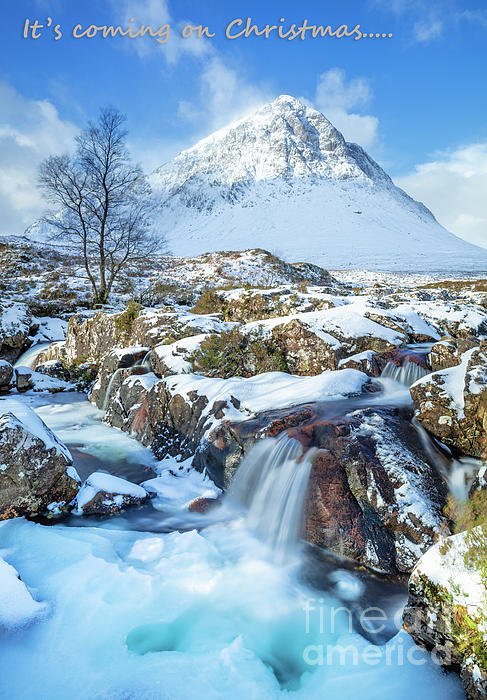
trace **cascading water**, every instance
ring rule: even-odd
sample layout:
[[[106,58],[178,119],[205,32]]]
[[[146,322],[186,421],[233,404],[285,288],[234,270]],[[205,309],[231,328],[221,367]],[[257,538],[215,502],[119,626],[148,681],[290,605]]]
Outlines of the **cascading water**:
[[[468,457],[464,457],[456,459],[448,455],[441,451],[429,434],[416,418],[413,418],[412,423],[418,433],[423,449],[445,479],[448,485],[451,494],[457,501],[462,502],[468,499],[468,492],[476,476],[482,465],[482,461]]]
[[[14,368],[15,367],[23,366],[32,369],[34,363],[38,356],[42,352],[51,345],[51,342],[46,342],[44,343],[38,343],[32,346],[26,351],[22,354],[14,364]]]
[[[150,357],[153,350],[149,350],[144,356],[142,359],[135,363],[138,367],[139,366],[146,368],[150,370],[152,369],[150,361]]]
[[[124,368],[118,368],[112,375],[109,381],[105,394],[102,409],[104,412],[107,410],[108,406],[111,396],[114,382],[122,370]]]
[[[381,374],[381,378],[389,378],[409,387],[415,382],[428,374],[428,371],[415,362],[409,361],[399,366],[392,362],[388,362]]]
[[[257,443],[241,463],[227,495],[228,499],[248,507],[247,522],[250,528],[275,551],[277,560],[284,561],[297,544],[300,536],[304,502],[313,456],[317,450],[309,450],[303,454],[303,446],[297,441],[284,434],[277,438],[269,438]]]

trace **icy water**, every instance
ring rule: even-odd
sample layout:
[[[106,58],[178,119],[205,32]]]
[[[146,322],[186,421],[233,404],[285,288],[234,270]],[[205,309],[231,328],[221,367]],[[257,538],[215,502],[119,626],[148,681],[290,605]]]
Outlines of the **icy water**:
[[[302,504],[299,494],[306,483],[309,463],[294,440],[268,440],[248,455],[225,505],[205,515],[188,513],[187,503],[198,495],[216,495],[210,481],[174,461],[157,464],[150,452],[125,434],[101,422],[101,413],[78,394],[30,395],[22,396],[73,451],[77,468],[84,473],[100,468],[139,482],[159,473],[151,482],[159,495],[145,508],[110,519],[72,518],[65,523],[47,527],[21,518],[0,523],[0,555],[18,570],[35,599],[44,603],[42,615],[28,627],[0,633],[0,696],[15,699],[148,699],[188,700],[203,698],[223,700],[289,698],[304,700],[340,700],[354,694],[369,700],[424,700],[455,700],[465,697],[457,675],[444,673],[400,628],[405,587],[353,569],[348,563],[301,544],[297,538]],[[386,377],[382,392],[362,398],[370,405],[406,405],[408,388]],[[361,398],[329,403],[330,414],[362,405]]]

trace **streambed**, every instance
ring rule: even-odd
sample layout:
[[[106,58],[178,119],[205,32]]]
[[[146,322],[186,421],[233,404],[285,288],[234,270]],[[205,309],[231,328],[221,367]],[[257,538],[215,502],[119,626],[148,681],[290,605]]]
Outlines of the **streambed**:
[[[20,518],[0,524],[0,555],[16,567],[35,599],[44,605],[32,626],[0,634],[0,689],[7,698],[39,697],[60,698],[166,698],[173,700],[199,698],[313,698],[341,699],[354,692],[367,699],[404,698],[454,700],[465,697],[457,675],[447,675],[400,628],[405,586],[356,571],[346,563],[297,542],[279,558],[240,505],[228,498],[223,507],[204,515],[186,511],[190,499],[211,492],[212,484],[187,466],[170,460],[158,464],[150,451],[125,434],[101,422],[102,414],[81,394],[21,395],[69,447],[82,475],[100,468],[140,483],[158,474],[161,495],[145,507],[108,519],[72,518],[49,527]],[[407,402],[407,391],[390,379],[386,393],[366,396],[369,405]],[[359,399],[330,403],[330,413],[352,409]],[[260,525],[266,517],[265,499],[255,506]]]

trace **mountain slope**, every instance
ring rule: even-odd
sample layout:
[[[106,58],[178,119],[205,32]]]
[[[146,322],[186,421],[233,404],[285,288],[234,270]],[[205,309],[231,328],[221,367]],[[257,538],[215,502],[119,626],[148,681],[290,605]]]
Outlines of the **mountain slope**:
[[[177,255],[193,255],[214,250],[237,250],[252,247],[266,248],[290,260],[311,261],[331,269],[352,267],[382,270],[447,271],[479,271],[487,267],[487,251],[461,240],[442,227],[426,207],[395,186],[387,174],[358,145],[345,142],[343,137],[323,115],[288,96],[281,96],[249,117],[209,136],[154,172],[150,181],[161,206],[159,229],[168,236],[170,248]]]

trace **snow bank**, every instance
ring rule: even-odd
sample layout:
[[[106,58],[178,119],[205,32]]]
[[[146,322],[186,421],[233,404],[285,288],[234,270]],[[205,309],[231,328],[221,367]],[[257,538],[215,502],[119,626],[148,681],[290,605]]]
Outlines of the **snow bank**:
[[[185,358],[199,348],[203,340],[209,337],[209,334],[204,333],[179,340],[171,344],[161,344],[155,347],[153,351],[164,364],[170,372],[175,374],[188,373],[192,372],[192,365]]]
[[[37,602],[32,597],[24,583],[20,579],[16,570],[9,564],[0,557],[0,630],[14,630],[29,624],[43,616],[46,612],[48,606],[44,603]]]

